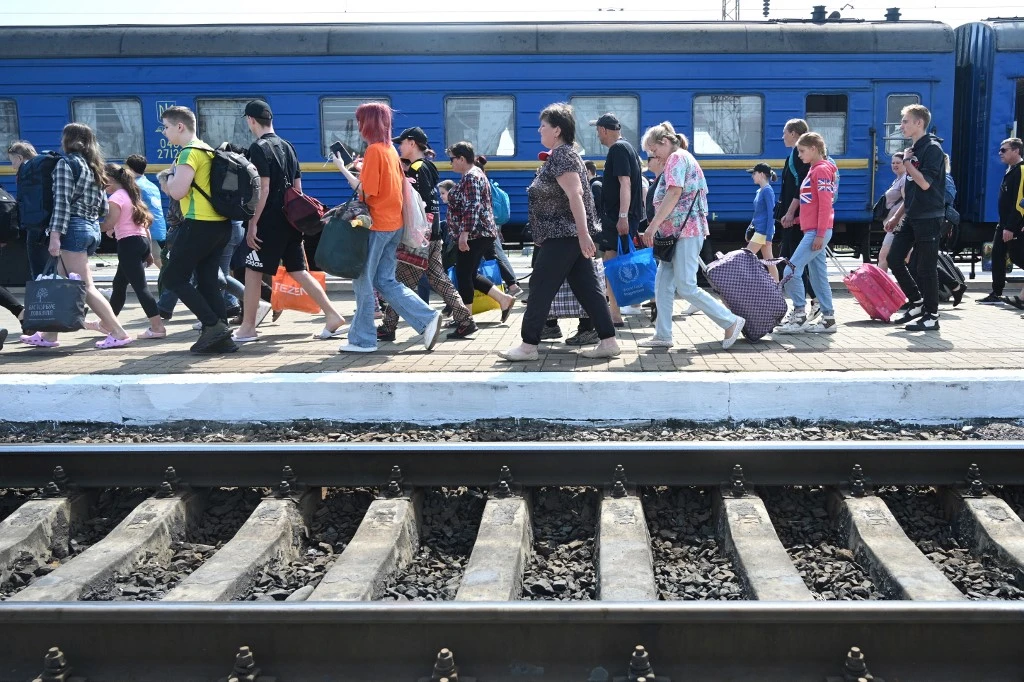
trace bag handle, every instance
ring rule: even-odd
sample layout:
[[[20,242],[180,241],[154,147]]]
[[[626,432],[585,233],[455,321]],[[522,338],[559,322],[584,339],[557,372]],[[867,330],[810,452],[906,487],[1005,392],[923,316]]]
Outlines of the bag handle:
[[[844,278],[850,275],[848,271],[839,261],[832,250],[827,246],[822,247],[825,249],[827,257],[832,261],[843,274]]]
[[[617,235],[617,253],[619,256],[634,253],[636,249],[633,243],[632,239],[626,239],[628,250],[624,252],[622,248],[623,237],[628,237],[628,235]]]

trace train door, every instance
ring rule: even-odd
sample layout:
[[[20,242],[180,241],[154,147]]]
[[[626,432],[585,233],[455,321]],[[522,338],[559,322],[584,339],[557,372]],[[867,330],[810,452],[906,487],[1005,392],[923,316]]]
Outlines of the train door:
[[[904,106],[921,103],[921,94],[910,91],[903,83],[876,83],[875,125],[874,130],[875,143],[873,152],[874,158],[873,169],[871,181],[873,202],[886,189],[894,178],[889,170],[889,162],[892,155],[905,149],[912,142],[903,136],[900,129],[901,113]]]
[[[1024,133],[1024,78],[1020,78],[1016,82],[1015,112],[1014,125],[1014,129],[1011,134],[1012,137],[1021,137]]]

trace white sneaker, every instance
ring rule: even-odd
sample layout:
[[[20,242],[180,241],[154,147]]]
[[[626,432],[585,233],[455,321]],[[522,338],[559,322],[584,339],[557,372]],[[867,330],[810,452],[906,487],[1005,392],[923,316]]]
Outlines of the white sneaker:
[[[674,345],[672,340],[668,339],[661,339],[657,337],[652,337],[640,341],[636,344],[640,347],[649,348],[670,348]]]
[[[821,315],[821,309],[818,300],[812,299],[810,303],[809,309],[807,313],[807,320],[814,320]]]
[[[643,309],[639,306],[632,305],[620,307],[620,312],[623,316],[640,315],[643,313]]]
[[[423,333],[423,342],[425,347],[428,351],[433,349],[437,342],[440,334],[442,319],[441,312],[436,312],[426,327]]]
[[[681,312],[682,316],[690,316],[699,313],[700,309],[695,306],[691,303],[687,303],[686,308]]]
[[[98,289],[99,293],[107,299],[109,300],[112,295],[112,288],[101,288],[103,289]]]
[[[781,325],[774,330],[774,334],[791,334],[802,333],[806,329],[808,320],[806,316],[798,313],[792,316],[789,321]]]
[[[259,299],[257,312],[255,320],[255,326],[260,326],[271,312],[272,308],[271,304]]]
[[[838,326],[834,317],[835,316],[823,316],[812,324],[810,324],[803,330],[808,333],[819,334],[833,334],[837,332]]]
[[[737,317],[737,321],[733,324],[733,331],[723,340],[722,345],[723,349],[728,350],[733,346],[740,336],[745,325],[746,320],[742,317]]]
[[[353,352],[354,353],[371,353],[377,350],[375,347],[370,347],[358,346],[347,342],[339,347],[339,353]]]

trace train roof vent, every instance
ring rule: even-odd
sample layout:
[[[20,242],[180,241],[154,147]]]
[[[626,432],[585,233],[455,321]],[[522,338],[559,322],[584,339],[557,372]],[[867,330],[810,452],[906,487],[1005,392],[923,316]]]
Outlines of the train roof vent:
[[[823,5],[815,5],[812,9],[812,16],[811,18],[812,22],[817,22],[824,23],[826,20],[826,7]]]
[[[896,22],[900,21],[901,13],[899,7],[893,7],[886,10],[885,20],[888,22]]]

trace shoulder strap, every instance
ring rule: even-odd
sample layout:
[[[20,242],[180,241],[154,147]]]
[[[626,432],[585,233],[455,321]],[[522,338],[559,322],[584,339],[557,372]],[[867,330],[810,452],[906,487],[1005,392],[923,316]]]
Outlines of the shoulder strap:
[[[206,192],[195,182],[194,176],[190,186],[195,189],[212,205],[213,201],[210,195]],[[198,146],[188,145],[190,146],[183,147],[182,150],[189,149],[195,149],[209,153],[213,157],[217,156],[212,148],[206,148]]]
[[[793,160],[795,152],[794,152],[789,155],[787,162],[788,168],[791,173],[796,181],[799,182],[799,176],[797,172],[794,160]]]

